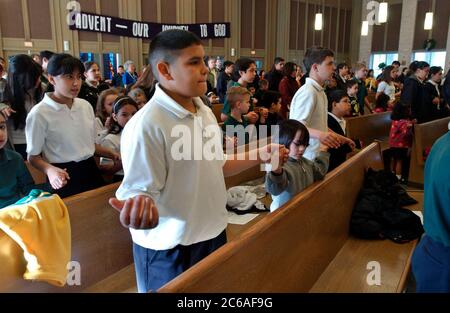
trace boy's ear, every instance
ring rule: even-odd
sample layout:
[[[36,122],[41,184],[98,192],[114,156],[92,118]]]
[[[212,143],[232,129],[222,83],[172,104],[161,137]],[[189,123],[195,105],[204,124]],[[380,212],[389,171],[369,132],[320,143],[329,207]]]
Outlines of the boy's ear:
[[[168,63],[164,62],[161,62],[157,63],[157,69],[160,77],[164,77],[167,80],[173,80],[173,78],[170,73],[170,66]]]
[[[55,81],[54,76],[50,75],[48,75],[48,79],[50,83],[54,86],[55,86]]]

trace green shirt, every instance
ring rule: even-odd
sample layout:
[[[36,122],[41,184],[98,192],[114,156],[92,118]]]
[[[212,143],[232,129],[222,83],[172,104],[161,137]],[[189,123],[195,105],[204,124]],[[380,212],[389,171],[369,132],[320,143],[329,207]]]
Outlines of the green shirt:
[[[13,204],[27,194],[35,187],[34,182],[23,160],[22,156],[14,151],[6,149],[0,149],[0,209],[12,204]]]
[[[247,144],[249,143],[249,133],[247,132],[242,132],[239,130],[241,128],[234,128],[239,125],[243,126],[244,131],[245,131],[245,128],[249,125],[248,121],[243,118],[242,117],[242,122],[237,121],[233,116],[229,115],[228,119],[225,121],[222,127],[224,134],[229,137],[237,137],[238,139],[238,145]],[[226,127],[229,126],[228,128]]]

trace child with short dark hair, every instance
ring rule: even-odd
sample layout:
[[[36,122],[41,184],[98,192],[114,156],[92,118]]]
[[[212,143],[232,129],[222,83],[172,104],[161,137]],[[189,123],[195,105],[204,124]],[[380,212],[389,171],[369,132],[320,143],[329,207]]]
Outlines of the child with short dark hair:
[[[265,188],[272,196],[272,203],[270,207],[271,212],[276,210],[299,193],[305,189],[315,181],[323,179],[327,172],[329,160],[329,154],[325,146],[321,145],[320,151],[315,159],[311,161],[303,157],[303,155],[309,143],[309,133],[307,129],[301,122],[294,120],[286,120],[281,123],[279,129],[279,143],[289,148],[289,158],[286,164],[275,169],[266,175]]]
[[[342,136],[346,136],[346,121],[343,117],[350,115],[351,111],[351,105],[350,100],[346,92],[339,89],[336,89],[329,94],[328,99],[329,104],[328,113],[328,127],[334,132]],[[328,173],[346,161],[348,152],[349,154],[352,150],[348,144],[344,144],[337,148],[332,148],[327,151],[330,153],[330,159]]]
[[[56,54],[51,57],[48,66],[49,81],[54,87],[54,92],[45,94],[44,99],[31,110],[26,121],[26,131],[28,160],[35,167],[46,174],[53,191],[63,198],[103,186],[104,182],[93,155],[106,157],[116,160],[121,159],[119,154],[96,144],[96,122],[92,106],[85,100],[77,98],[81,85],[81,77],[84,72],[84,67],[80,60],[68,54]]]
[[[282,98],[281,93],[269,90],[263,96],[261,100],[261,105],[268,110],[268,115],[263,124],[267,126],[267,135],[269,138],[272,134],[272,126],[279,125],[280,122],[284,120],[280,115],[282,104]],[[261,129],[260,132],[261,135]]]
[[[203,61],[205,53],[201,40],[191,32],[173,29],[159,33],[150,43],[149,62],[158,82],[155,93],[150,102],[129,121],[122,134],[121,149],[124,179],[116,194],[119,199],[112,198],[109,203],[120,211],[120,221],[132,233],[134,261],[139,292],[155,291],[168,282],[226,243],[226,227],[228,221],[226,207],[226,190],[224,176],[233,175],[261,163],[265,157],[249,161],[249,153],[240,153],[232,159],[223,155],[222,138],[220,128],[213,113],[198,97],[206,93],[208,69]],[[253,152],[271,151],[279,154],[278,160],[282,162],[288,157],[284,147],[272,144]]]
[[[21,155],[14,151],[5,148],[8,136],[6,118],[1,111],[0,114],[0,192],[0,209],[12,204],[19,200],[26,195],[34,188],[34,182],[27,168]]]
[[[360,109],[361,107],[358,101],[357,95],[358,91],[358,84],[355,80],[351,80],[346,82],[346,90],[351,106],[351,111],[350,116],[357,116],[361,115],[360,113]]]

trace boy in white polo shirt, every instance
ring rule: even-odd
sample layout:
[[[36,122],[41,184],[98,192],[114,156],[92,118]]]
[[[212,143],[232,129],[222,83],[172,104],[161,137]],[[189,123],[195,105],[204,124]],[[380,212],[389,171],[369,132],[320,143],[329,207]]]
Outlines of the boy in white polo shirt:
[[[250,161],[247,152],[244,161],[227,161],[222,152],[222,134],[212,111],[198,98],[205,93],[208,70],[203,61],[205,52],[200,39],[192,33],[181,30],[171,30],[160,33],[151,41],[149,59],[153,71],[159,82],[154,97],[129,122],[123,131],[121,142],[124,179],[116,194],[118,199],[111,199],[110,204],[121,212],[120,219],[123,225],[130,228],[134,244],[133,248],[138,288],[139,292],[155,291],[225,243],[227,221],[225,175],[233,175],[270,158],[269,154],[276,155],[280,164],[287,160],[287,150],[282,146],[273,144],[260,149],[256,160]],[[187,139],[187,144],[183,146],[183,139]]]
[[[310,160],[314,160],[319,152],[321,143],[331,148],[337,148],[341,145],[347,143],[354,148],[354,143],[349,139],[335,133],[328,129],[327,119],[328,105],[328,100],[323,88],[325,81],[330,80],[335,69],[334,60],[334,54],[331,50],[319,47],[312,47],[307,50],[304,60],[304,64],[309,75],[304,84],[295,94],[291,104],[291,109],[289,118],[297,120],[303,123],[307,127],[310,134],[310,140],[309,145],[303,156]]]

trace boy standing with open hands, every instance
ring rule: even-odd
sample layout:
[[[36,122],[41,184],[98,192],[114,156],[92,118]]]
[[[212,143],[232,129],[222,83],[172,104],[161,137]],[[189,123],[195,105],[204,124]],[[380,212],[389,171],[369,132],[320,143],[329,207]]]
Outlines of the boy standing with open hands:
[[[179,30],[171,30],[160,33],[151,41],[149,59],[153,71],[159,82],[153,99],[129,121],[123,132],[121,146],[124,179],[114,198],[110,200],[111,205],[120,211],[120,220],[125,227],[129,227],[133,240],[133,250],[139,292],[155,291],[227,242],[225,228],[227,224],[225,176],[234,174],[263,162],[267,162],[276,155],[278,163],[285,163],[288,151],[282,146],[273,144],[259,149],[256,160],[249,160],[249,153],[245,154],[243,161],[227,160],[222,151],[222,134],[212,111],[203,104],[199,96],[205,93],[208,70],[203,61],[205,52],[200,39],[190,32]]]

